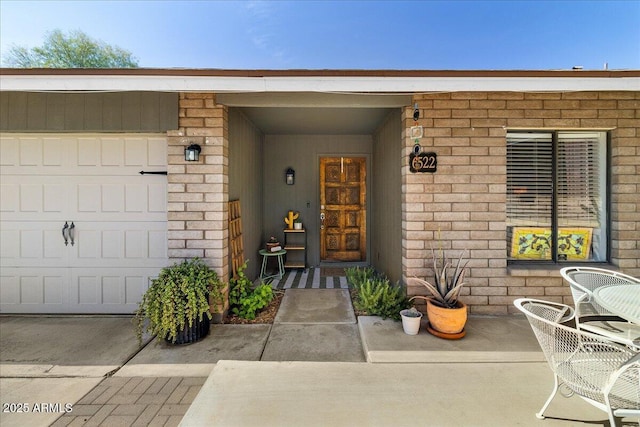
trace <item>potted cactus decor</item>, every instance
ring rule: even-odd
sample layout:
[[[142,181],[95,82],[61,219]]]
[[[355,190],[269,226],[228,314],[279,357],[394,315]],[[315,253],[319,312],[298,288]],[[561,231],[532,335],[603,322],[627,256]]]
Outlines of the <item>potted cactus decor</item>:
[[[194,342],[208,335],[211,317],[210,308],[210,297],[213,304],[222,302],[224,284],[220,282],[215,271],[209,268],[202,260],[196,258],[191,260],[187,260],[162,269],[158,277],[152,280],[149,288],[144,294],[135,315],[136,331],[139,342],[141,342],[143,330],[169,343],[176,344],[184,344]]]
[[[300,213],[289,210],[288,213],[287,217],[284,218],[284,222],[288,225],[288,229],[293,230],[295,221],[299,218],[299,214]]]

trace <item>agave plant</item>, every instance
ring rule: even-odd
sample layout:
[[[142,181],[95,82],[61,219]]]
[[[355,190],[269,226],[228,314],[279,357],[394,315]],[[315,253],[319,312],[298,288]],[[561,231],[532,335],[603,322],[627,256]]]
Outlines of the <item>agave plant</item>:
[[[463,256],[465,251],[461,252],[454,267],[453,261],[449,261],[445,258],[443,249],[439,249],[440,257],[436,256],[436,252],[431,247],[435,283],[433,284],[427,281],[416,277],[407,280],[425,286],[431,295],[429,296],[413,296],[410,300],[417,299],[430,300],[435,304],[445,308],[455,308],[458,303],[458,298],[461,290],[464,285],[464,277],[468,260],[461,265]],[[453,269],[453,274],[450,273]]]

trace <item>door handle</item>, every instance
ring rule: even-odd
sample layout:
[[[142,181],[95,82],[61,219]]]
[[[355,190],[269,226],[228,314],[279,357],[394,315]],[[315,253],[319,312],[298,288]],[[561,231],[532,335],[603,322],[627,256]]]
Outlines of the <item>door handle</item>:
[[[324,229],[324,227],[325,213],[323,212],[320,213],[321,225],[321,229]]]
[[[74,246],[75,240],[75,226],[74,222],[72,222],[68,230],[70,238],[70,242],[72,246]]]
[[[69,242],[69,226],[68,222],[65,221],[65,223],[62,229],[62,233],[64,241],[65,246],[67,246]]]

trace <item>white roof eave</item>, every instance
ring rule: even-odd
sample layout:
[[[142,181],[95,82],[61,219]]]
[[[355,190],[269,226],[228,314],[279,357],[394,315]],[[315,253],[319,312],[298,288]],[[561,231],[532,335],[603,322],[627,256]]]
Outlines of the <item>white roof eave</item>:
[[[276,76],[258,77],[236,76],[169,76],[69,75],[65,76],[49,75],[0,75],[0,91],[34,91],[55,92],[96,91],[100,92],[115,91],[201,92],[314,92],[337,93],[410,93],[433,92],[488,91],[546,92],[551,91],[640,91],[640,77],[511,77],[406,77],[382,76],[378,77],[362,76]]]

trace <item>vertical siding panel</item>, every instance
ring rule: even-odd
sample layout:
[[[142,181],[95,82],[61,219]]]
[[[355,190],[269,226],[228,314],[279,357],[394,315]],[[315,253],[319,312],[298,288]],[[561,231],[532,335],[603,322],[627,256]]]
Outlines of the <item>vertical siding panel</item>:
[[[179,96],[175,93],[166,93],[159,96],[159,125],[162,130],[173,129],[178,129],[179,111]]]
[[[29,93],[27,96],[27,126],[29,130],[36,131],[45,130],[47,125],[47,95],[40,93]]]
[[[161,119],[160,112],[160,94],[156,92],[145,92],[140,94],[140,116],[141,124],[140,131],[151,131],[160,128]]]
[[[103,94],[88,94],[84,95],[85,101],[84,126],[84,130],[91,131],[98,131],[102,128],[103,106],[103,102],[104,98]]]
[[[262,184],[263,134],[241,113],[236,109],[229,109],[229,200],[240,199],[241,204],[245,257],[251,261],[248,265],[247,275],[252,278],[258,276],[261,259],[256,252],[261,248],[264,237],[262,232],[263,214],[263,188]]]
[[[122,93],[110,93],[104,95],[103,106],[103,112],[102,129],[108,131],[113,131],[122,129]]]
[[[27,129],[27,93],[18,93],[14,92],[9,95],[9,103],[10,107],[8,113],[8,118],[7,120],[10,125],[10,128],[16,128]]]
[[[60,131],[65,129],[65,105],[64,94],[48,94],[46,99],[47,109],[46,126],[47,130],[55,130]]]
[[[402,122],[400,110],[394,110],[375,133],[373,140],[373,158],[371,167],[372,173],[372,188],[370,202],[373,211],[372,216],[371,228],[372,243],[371,264],[379,271],[385,274],[394,282],[400,280],[402,275],[402,182],[401,171],[402,149]]]
[[[64,129],[70,131],[80,131],[84,129],[85,105],[85,97],[81,94],[69,94],[65,96],[65,118]]]
[[[135,131],[139,131],[141,128],[141,97],[140,93],[125,93],[122,96],[121,108],[122,106],[122,128]]]
[[[7,130],[9,126],[8,122],[9,120],[9,96],[0,96],[0,130]]]

